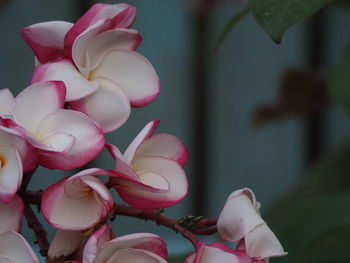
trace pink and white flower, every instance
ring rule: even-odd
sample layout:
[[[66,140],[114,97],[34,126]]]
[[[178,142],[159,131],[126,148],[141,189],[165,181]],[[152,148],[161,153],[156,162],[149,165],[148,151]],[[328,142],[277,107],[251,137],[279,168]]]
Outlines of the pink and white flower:
[[[33,83],[49,80],[59,80],[64,82],[67,87],[66,101],[70,102],[72,109],[83,112],[97,122],[105,132],[110,132],[120,127],[128,118],[130,114],[130,104],[134,107],[143,107],[150,103],[158,96],[160,89],[159,79],[153,67],[148,60],[135,51],[142,39],[138,32],[127,28],[133,23],[136,13],[135,8],[129,5],[123,4],[110,5],[106,4],[97,4],[90,8],[73,26],[63,22],[51,22],[32,25],[22,30],[22,36],[31,47],[41,63],[46,63],[35,68],[32,80]],[[52,41],[46,41],[47,37],[52,37]]]
[[[89,239],[84,249],[83,258],[83,263],[93,263],[114,262],[127,263],[132,262],[155,263],[166,263],[167,253],[166,243],[159,237],[153,234],[143,233],[132,234],[115,238],[111,240],[110,230],[108,225],[104,225],[94,234]]]
[[[265,263],[264,260],[257,259],[249,257],[245,252],[246,251],[233,250],[227,246],[223,244],[219,243],[214,243],[210,245],[204,245],[204,242],[199,248],[198,252],[192,254],[185,259],[184,263]]]
[[[159,134],[152,136],[153,132],[157,127],[160,121],[152,121],[146,125],[129,146],[123,156],[120,152],[114,145],[108,145],[106,146],[112,156],[116,161],[116,165],[115,170],[116,176],[110,177],[110,183],[115,188],[122,199],[133,207],[143,209],[155,209],[167,207],[176,204],[184,198],[188,189],[187,179],[183,167],[186,164],[188,156],[186,148],[182,142],[177,138],[168,134]]]
[[[101,180],[96,177],[99,175],[109,175],[109,172],[95,168],[91,168],[78,173],[73,176],[64,178],[55,184],[51,186],[43,193],[41,206],[42,212],[47,221],[54,227],[58,229],[69,230],[84,230],[92,227],[106,217],[113,207],[114,203],[113,199],[108,189]]]
[[[24,139],[28,142],[35,148],[39,155],[39,161],[42,166],[52,169],[74,169],[82,166],[97,156],[103,148],[105,141],[103,133],[98,126],[85,115],[79,112],[64,109],[64,101],[66,92],[66,88],[62,82],[54,81],[49,81],[32,85],[22,91],[16,98],[9,99],[8,105],[12,105],[11,108],[7,107],[0,114],[5,119],[1,122],[8,127],[6,131]],[[24,151],[22,160],[25,164],[25,170],[29,169],[27,166],[29,162],[32,166],[36,165],[36,155],[34,154],[26,160],[27,152],[33,153],[32,148],[26,146],[25,150],[19,150],[20,153]],[[11,130],[17,130],[12,133]]]
[[[24,205],[22,200],[19,196],[15,195],[11,200],[9,203],[5,204],[0,202],[0,232],[9,231],[13,231],[20,232],[22,224]],[[0,249],[1,251],[1,246]]]
[[[259,211],[260,205],[256,200],[254,193],[249,189],[247,188],[235,191],[229,196],[217,222],[218,231],[222,239],[226,241],[241,242],[239,247],[246,250],[247,254],[251,257],[258,258],[266,258],[287,255],[277,238],[261,217]]]
[[[11,231],[6,231],[1,233],[0,234],[0,262],[5,263],[12,263],[16,262],[25,263],[39,263],[39,262],[34,252],[30,246],[24,238],[19,234],[15,232]]]

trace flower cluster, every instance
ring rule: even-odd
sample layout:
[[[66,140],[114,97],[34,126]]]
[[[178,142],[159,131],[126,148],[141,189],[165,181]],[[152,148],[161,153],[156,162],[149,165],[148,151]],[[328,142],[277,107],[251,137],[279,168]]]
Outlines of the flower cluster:
[[[160,121],[152,121],[145,126],[122,154],[116,146],[106,143],[105,134],[118,128],[128,119],[132,107],[143,107],[150,103],[158,96],[160,89],[159,78],[148,60],[135,51],[143,39],[136,30],[130,29],[136,16],[135,7],[125,4],[95,4],[74,24],[62,21],[46,22],[32,25],[22,29],[22,36],[34,53],[36,64],[30,86],[14,97],[7,88],[0,91],[0,262],[27,263],[39,262],[36,255],[20,233],[23,215],[36,234],[42,254],[48,257],[48,262],[62,262],[66,261],[84,263],[121,262],[139,262],[160,263],[167,262],[167,248],[165,242],[158,236],[148,233],[139,233],[115,237],[108,223],[109,219],[115,215],[122,215],[153,220],[180,233],[194,245],[196,252],[186,258],[185,263],[230,262],[244,263],[253,262],[263,262],[270,257],[285,255],[282,246],[259,214],[259,206],[252,191],[245,189],[233,192],[228,199],[218,220],[194,220],[192,227],[160,214],[159,210],[177,204],[186,196],[188,189],[187,178],[184,169],[188,156],[186,148],[182,141],[168,133],[154,134]],[[83,169],[74,175],[64,178],[48,187],[44,192],[27,190],[27,186],[32,175],[39,165],[51,169],[71,170],[81,168],[96,157],[105,146],[115,162],[115,168],[111,170],[97,168]],[[40,205],[41,213],[50,225],[58,231],[49,246],[41,226],[31,208],[31,204]],[[196,238],[196,234],[209,234],[218,231],[224,241],[239,242],[234,250],[223,243],[205,244]],[[115,204],[110,189],[115,189],[120,198],[130,206]]]

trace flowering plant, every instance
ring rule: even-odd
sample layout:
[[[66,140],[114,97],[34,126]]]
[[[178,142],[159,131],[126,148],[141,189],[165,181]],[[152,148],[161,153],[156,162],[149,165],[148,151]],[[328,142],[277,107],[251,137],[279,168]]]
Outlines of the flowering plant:
[[[128,118],[132,107],[143,107],[150,103],[158,96],[160,89],[159,79],[151,63],[136,51],[142,39],[139,33],[131,27],[136,15],[135,7],[125,4],[95,4],[75,24],[59,21],[40,23],[24,28],[21,35],[34,52],[36,63],[31,84],[15,98],[7,88],[0,92],[0,262],[38,262],[36,255],[20,232],[23,216],[34,231],[42,254],[50,263],[67,262],[93,263],[112,262],[143,262],[156,263],[167,262],[167,246],[162,238],[150,233],[138,233],[115,237],[108,221],[116,215],[126,216],[155,221],[160,225],[173,229],[193,244],[195,252],[186,258],[185,263],[226,262],[266,262],[270,257],[285,255],[284,250],[276,237],[261,217],[259,211],[259,205],[250,189],[237,190],[230,195],[218,219],[197,217],[171,218],[162,214],[162,209],[177,204],[186,196],[188,189],[187,178],[184,169],[188,155],[186,148],[182,141],[169,134],[153,134],[160,121],[152,121],[145,126],[122,154],[116,146],[106,143],[105,134],[117,130]],[[82,168],[79,172],[54,183],[43,192],[27,189],[30,179],[39,165],[51,169],[69,170]],[[105,146],[115,161],[115,167],[112,171],[98,168],[82,169],[84,165],[96,158]],[[38,205],[43,216],[57,232],[53,240],[48,242],[45,231],[31,208],[32,204]],[[236,248],[220,243],[206,244],[198,239],[197,235],[209,235],[218,232],[224,241],[237,242]],[[110,189],[114,189],[127,205],[118,204],[113,199]]]

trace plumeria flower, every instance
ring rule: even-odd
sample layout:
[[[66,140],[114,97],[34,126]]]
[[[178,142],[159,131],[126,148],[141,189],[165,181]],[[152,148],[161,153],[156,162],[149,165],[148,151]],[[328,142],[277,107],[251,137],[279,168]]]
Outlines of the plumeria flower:
[[[63,109],[66,89],[62,82],[54,81],[49,81],[32,85],[25,89],[15,98],[8,98],[11,108],[0,113],[7,127],[14,130],[35,148],[39,155],[39,161],[42,166],[52,169],[62,169],[66,170],[81,167],[98,155],[103,148],[105,141],[103,133],[97,125],[84,114],[76,111],[68,110]],[[32,158],[35,158],[35,153]],[[32,160],[33,164],[36,161]]]
[[[129,146],[123,156],[120,152],[114,145],[107,145],[107,148],[112,156],[116,161],[116,166],[115,168],[116,176],[110,178],[110,184],[115,188],[122,199],[133,207],[143,209],[155,209],[167,207],[176,204],[184,198],[187,192],[188,187],[186,175],[182,167],[186,164],[188,155],[185,146],[180,140],[173,136],[168,134],[159,134],[152,136],[153,132],[157,127],[160,121],[152,121],[146,125]]]
[[[184,263],[265,263],[264,260],[257,259],[249,257],[245,252],[246,251],[241,251],[233,250],[227,246],[223,244],[219,243],[215,243],[210,245],[206,245],[202,244],[198,250],[198,252],[192,254],[185,259]]]
[[[39,23],[23,28],[21,32],[22,37],[27,43],[35,55],[38,62],[42,64],[64,57],[72,58],[72,48],[75,41],[83,32],[97,22],[101,20],[103,24],[102,30],[105,31],[115,28],[127,28],[131,26],[135,19],[136,15],[136,10],[134,7],[127,4],[116,4],[112,5],[101,3],[97,3],[90,8],[75,24],[63,21],[52,21]]]
[[[110,193],[102,181],[97,178],[98,175],[110,175],[107,171],[95,168],[91,168],[80,172],[73,176],[64,178],[55,184],[49,187],[43,194],[41,207],[43,215],[52,226],[59,229],[68,230],[84,230],[92,227],[105,218],[114,206],[114,202]]]
[[[5,204],[0,202],[0,233],[6,231],[13,231],[20,232],[22,224],[22,222],[24,206],[23,202],[19,196],[15,195],[8,204]],[[0,252],[1,250],[1,245],[0,247]]]
[[[127,263],[131,262],[150,263],[166,263],[167,253],[166,243],[159,237],[153,234],[143,233],[132,234],[115,238],[115,239],[110,240],[110,230],[108,225],[104,225],[94,234],[89,239],[84,249],[83,258],[83,263],[99,263],[110,262]]]
[[[22,35],[34,51],[40,62],[46,63],[35,68],[32,83],[48,80],[59,80],[64,82],[67,87],[66,101],[70,102],[72,109],[83,112],[97,122],[105,132],[110,132],[120,127],[128,118],[130,114],[130,105],[134,107],[143,107],[150,103],[158,96],[160,89],[159,79],[151,63],[145,58],[135,51],[142,39],[138,32],[128,28],[135,19],[135,8],[125,4],[112,5],[104,4],[96,4],[68,30],[69,26],[62,22],[38,24],[23,29]],[[43,41],[50,51],[46,48],[42,51],[41,46],[43,45],[40,40],[45,38],[54,34],[54,43]],[[61,53],[65,56],[48,63],[55,55],[51,54]],[[64,51],[56,52],[58,46],[61,47],[64,42]],[[65,39],[61,38],[66,31]]]
[[[7,231],[0,233],[0,262],[3,263],[39,263],[39,262],[34,252],[30,246],[24,238],[19,234],[15,232],[11,231]]]
[[[259,211],[260,204],[256,200],[254,193],[248,188],[235,191],[229,196],[223,209],[218,219],[217,225],[219,234],[223,240],[228,241],[237,242],[241,241],[240,247],[246,250],[248,255],[251,257],[260,258],[266,258],[286,255],[286,253],[278,240],[266,223],[261,217]]]

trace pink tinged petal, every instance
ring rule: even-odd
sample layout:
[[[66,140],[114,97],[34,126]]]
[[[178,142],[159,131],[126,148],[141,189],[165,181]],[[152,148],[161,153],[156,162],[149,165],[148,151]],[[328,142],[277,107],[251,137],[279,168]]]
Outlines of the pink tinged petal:
[[[7,230],[19,232],[21,230],[23,214],[24,205],[23,202],[19,196],[15,195],[12,199],[8,204],[5,204],[0,202],[0,232],[9,231]]]
[[[200,263],[210,263],[214,262],[219,263],[240,263],[240,262],[239,258],[235,255],[231,253],[226,252],[220,249],[215,247],[205,246],[202,255],[200,259]]]
[[[137,160],[141,159],[145,156],[156,156],[168,158],[177,161],[181,166],[185,165],[188,159],[188,153],[186,148],[183,142],[177,138],[171,135],[167,134],[157,134],[145,140],[138,148],[133,159]]]
[[[12,94],[9,89],[4,89],[0,90],[0,116],[4,116],[5,117],[11,115],[12,115],[13,111],[14,103],[14,98]]]
[[[49,248],[48,253],[49,258],[56,258],[65,257],[73,253],[77,249],[78,249],[83,239],[83,235],[81,231],[76,231],[58,230],[56,233],[54,238],[51,243]]]
[[[129,164],[125,162],[123,157],[117,147],[113,145],[109,144],[107,144],[106,147],[109,152],[111,155],[116,161],[115,171],[122,174],[127,178],[132,178],[136,181],[139,181],[139,179],[135,172],[130,168]]]
[[[86,244],[84,248],[83,255],[83,262],[86,263],[94,263],[94,261],[96,257],[98,252],[102,247],[106,245],[109,240],[110,242],[111,236],[111,231],[108,225],[106,224],[105,224],[97,230],[89,239]]]
[[[145,157],[137,163],[137,167],[135,167],[136,172],[141,184],[137,185],[135,182],[115,179],[116,185],[116,189],[123,200],[133,207],[141,209],[157,209],[171,206],[181,201],[186,196],[188,189],[187,179],[184,171],[178,163],[170,159],[159,157]]]
[[[129,27],[133,22],[135,18],[136,14],[136,9],[130,5],[124,4],[118,4],[112,5],[99,3],[92,6],[75,24],[69,31],[66,36],[64,41],[65,45],[65,55],[69,57],[71,55],[71,51],[73,44],[78,36],[91,26],[100,20],[107,24],[106,27],[114,28],[119,27]]]
[[[51,169],[61,169],[66,170],[78,168],[84,165],[96,157],[100,152],[102,150],[105,143],[105,139],[102,131],[85,115],[79,112],[70,110],[57,110],[57,111],[45,117],[41,123],[37,134],[41,134],[43,139],[47,135],[59,133],[64,133],[69,135],[75,139],[69,150],[64,152],[64,154],[59,153],[59,154],[47,152],[47,153],[40,154],[40,164]],[[59,144],[51,145],[54,149],[58,149],[63,146]],[[51,143],[55,142],[60,144],[60,140],[52,140]],[[68,140],[64,139],[64,145],[67,145]]]
[[[124,249],[118,251],[106,261],[102,261],[98,258],[97,263],[112,263],[116,262],[121,263],[127,263],[131,262],[136,263],[167,263],[167,261],[157,255],[147,251],[135,249]]]
[[[73,110],[81,111],[87,115],[97,123],[102,129],[104,133],[113,131],[121,126],[128,118],[130,114],[130,103],[128,97],[124,93],[122,89],[115,83],[106,79],[100,79],[99,84],[100,86],[98,90],[92,94],[80,100],[76,101],[72,101],[70,104]]]
[[[252,231],[248,233],[245,237],[245,245],[247,253],[250,257],[263,258],[267,258],[274,257],[283,256],[287,254],[284,250],[278,239],[267,225],[268,224],[264,223],[259,225]]]
[[[168,258],[167,257],[167,248],[165,242],[158,236],[153,234],[145,233],[138,233],[132,234],[116,238],[107,243],[101,250],[98,255],[97,262],[104,262],[111,258],[118,251],[130,248],[146,251],[155,254],[164,259]]]
[[[23,168],[23,172],[26,173],[31,171],[37,166],[38,162],[38,156],[37,152],[30,144],[25,141],[23,135],[19,132],[15,130],[0,126],[0,145],[8,145],[10,144],[15,146],[19,153],[20,157],[22,161]]]
[[[72,59],[77,67],[81,73],[87,76],[89,75],[90,69],[87,64],[87,53],[86,51],[88,46],[94,37],[105,30],[104,26],[105,28],[104,20],[101,20],[96,23],[87,29],[81,34],[78,36],[73,45],[72,50],[72,56],[71,54]]]
[[[64,82],[67,89],[66,100],[67,101],[77,100],[89,95],[96,91],[98,87],[97,83],[87,80],[77,69],[70,60],[66,59],[61,59],[54,62],[41,65],[36,67],[34,71],[32,79],[32,83],[34,83],[51,80],[60,81]]]
[[[5,146],[0,146],[0,201],[6,203],[10,202],[13,197],[19,188],[22,181],[23,171],[22,162],[19,154],[15,146],[11,145],[7,145]]]
[[[112,50],[111,52],[107,53],[95,70],[91,73],[94,78],[103,77],[112,80],[120,85],[129,98],[132,107],[143,107],[150,103],[159,95],[160,89],[160,82],[156,72],[150,62],[140,54],[132,51]]]
[[[66,94],[66,88],[62,82],[54,81],[44,82],[35,84],[28,87],[24,90],[15,98],[15,102],[14,113],[16,118],[16,122],[33,134],[35,134],[41,121],[42,121],[45,116],[57,110],[58,109],[63,108]]]
[[[42,213],[49,223],[56,228],[64,230],[83,230],[91,227],[100,221],[106,214],[108,212],[102,199],[96,192],[90,189],[85,183],[78,179],[65,178],[51,186],[43,193],[42,200]],[[69,184],[66,186],[70,189],[68,191],[65,184]]]
[[[124,159],[129,165],[133,159],[135,155],[135,153],[138,148],[143,141],[152,136],[152,135],[158,126],[160,122],[159,120],[153,120],[147,124],[135,138],[131,143],[126,150],[124,154]]]
[[[70,29],[74,25],[68,22],[60,21],[50,21],[36,24],[23,28],[21,32],[22,37],[27,43],[33,51],[37,59],[42,63],[46,63],[53,60],[63,56],[64,40],[66,34]]]
[[[24,238],[20,234],[11,231],[8,231],[0,233],[0,255],[7,258],[15,263],[39,263],[38,259],[30,246]]]
[[[218,219],[217,225],[219,234],[223,240],[237,242],[256,227],[264,222],[257,211],[254,203],[255,199],[253,192],[249,189],[244,189],[233,192],[229,197]]]
[[[90,69],[94,69],[104,57],[106,54],[112,50],[121,50],[130,51],[135,50],[140,45],[142,41],[142,37],[136,30],[130,29],[117,28],[103,32],[99,34],[89,41],[85,51],[86,57],[86,66]]]

